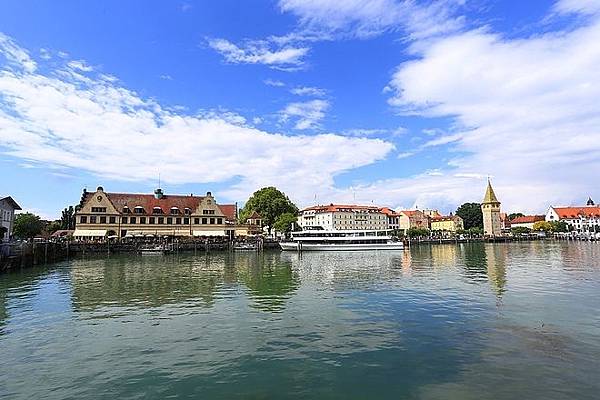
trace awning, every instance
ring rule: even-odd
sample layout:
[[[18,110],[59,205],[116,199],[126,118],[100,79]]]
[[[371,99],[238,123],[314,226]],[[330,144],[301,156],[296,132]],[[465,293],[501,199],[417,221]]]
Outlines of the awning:
[[[76,229],[74,233],[73,234],[74,237],[105,237],[107,233],[107,230],[94,230]]]
[[[193,232],[193,236],[227,236],[227,233],[223,230],[194,230]]]

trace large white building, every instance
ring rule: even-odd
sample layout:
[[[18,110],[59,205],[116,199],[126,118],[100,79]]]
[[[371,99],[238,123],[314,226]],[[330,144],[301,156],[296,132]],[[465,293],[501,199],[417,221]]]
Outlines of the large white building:
[[[13,230],[15,217],[15,211],[22,209],[15,201],[12,197],[8,196],[0,196],[0,227],[5,228],[0,230],[0,242],[7,241],[11,238]]]
[[[314,206],[301,210],[298,219],[298,224],[304,229],[316,228],[319,227],[325,230],[383,230],[388,229],[388,217],[379,207],[373,206],[347,205],[337,205],[332,204],[323,206]]]
[[[600,232],[600,206],[596,206],[590,197],[586,206],[556,207],[551,206],[546,213],[545,220],[549,222],[554,221],[562,221],[566,223],[571,231],[579,233],[595,233]]]

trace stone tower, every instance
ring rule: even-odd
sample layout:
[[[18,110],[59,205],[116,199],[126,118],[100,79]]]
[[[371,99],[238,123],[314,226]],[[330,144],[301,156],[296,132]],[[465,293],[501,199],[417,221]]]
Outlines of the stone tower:
[[[483,215],[484,234],[488,236],[494,236],[501,235],[500,206],[501,203],[498,200],[488,178],[488,183],[485,195],[481,207]]]

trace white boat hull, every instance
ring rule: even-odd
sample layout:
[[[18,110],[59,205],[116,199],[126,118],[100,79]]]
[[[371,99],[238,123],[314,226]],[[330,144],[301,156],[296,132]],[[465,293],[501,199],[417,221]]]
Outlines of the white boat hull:
[[[403,250],[404,247],[402,242],[384,243],[360,244],[329,244],[310,243],[304,242],[299,246],[297,242],[280,242],[280,247],[285,251],[356,251],[379,250]]]

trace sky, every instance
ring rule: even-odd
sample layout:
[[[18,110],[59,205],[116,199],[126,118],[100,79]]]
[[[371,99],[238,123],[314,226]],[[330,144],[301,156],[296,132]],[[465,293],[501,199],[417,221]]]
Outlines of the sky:
[[[134,1],[62,1],[4,0],[0,5],[0,195],[11,195],[24,209],[50,219],[59,217],[61,208],[78,203],[82,190],[103,186],[106,191],[150,193],[160,184],[167,195],[212,192],[220,203],[244,202],[257,188],[274,185],[286,193],[298,206],[335,203],[375,204],[400,209],[416,207],[453,211],[465,201],[481,202],[489,176],[505,212],[543,213],[551,205],[584,204],[589,196],[600,199],[600,0],[516,1],[458,0],[421,1],[409,0]]]

